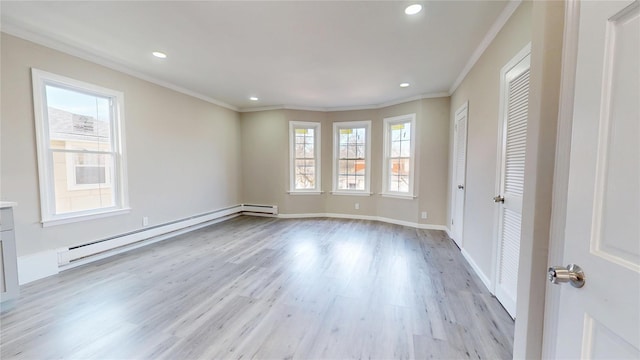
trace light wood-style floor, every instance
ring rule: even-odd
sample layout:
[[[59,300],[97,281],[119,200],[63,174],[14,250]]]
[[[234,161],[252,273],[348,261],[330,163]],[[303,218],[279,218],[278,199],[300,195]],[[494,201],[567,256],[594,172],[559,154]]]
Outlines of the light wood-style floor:
[[[514,324],[497,300],[491,296],[471,270],[452,241],[444,233],[369,221],[330,219],[287,220],[244,216],[171,239],[64,272],[21,288],[21,296],[15,307],[1,315],[1,359],[131,359],[135,358],[168,359],[260,358],[266,359],[313,358],[341,359],[354,358],[401,359],[407,358],[494,359],[511,359]]]

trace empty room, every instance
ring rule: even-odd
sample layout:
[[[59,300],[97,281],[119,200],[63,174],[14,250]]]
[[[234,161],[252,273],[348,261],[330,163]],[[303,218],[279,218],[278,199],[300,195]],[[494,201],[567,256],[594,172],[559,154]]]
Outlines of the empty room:
[[[640,0],[600,1],[533,1],[511,0],[412,1],[1,1],[0,8],[0,359],[593,359],[640,359],[640,29]]]

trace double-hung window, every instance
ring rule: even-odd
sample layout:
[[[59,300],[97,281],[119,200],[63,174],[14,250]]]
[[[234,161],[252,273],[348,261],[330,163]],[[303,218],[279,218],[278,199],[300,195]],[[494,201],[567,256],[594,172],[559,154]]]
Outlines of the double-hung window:
[[[359,121],[357,122],[337,122],[333,124],[334,136],[334,160],[333,193],[340,194],[370,195],[370,183],[371,121]]]
[[[38,70],[33,68],[32,75],[33,85],[42,217],[43,226],[120,213],[128,211],[125,172],[124,144],[123,139],[123,93]]]
[[[320,146],[321,127],[320,123],[291,121],[289,125],[290,159],[290,193],[295,194],[317,194],[321,193],[321,183],[320,160],[321,149]]]
[[[384,125],[383,190],[383,195],[410,197],[414,197],[414,184],[415,142],[415,114],[411,114],[388,118],[384,118]]]

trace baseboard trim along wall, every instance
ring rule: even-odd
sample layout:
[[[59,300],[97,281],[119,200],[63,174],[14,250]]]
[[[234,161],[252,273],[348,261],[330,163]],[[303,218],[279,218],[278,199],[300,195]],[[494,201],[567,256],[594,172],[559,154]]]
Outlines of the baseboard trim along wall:
[[[152,244],[217,223],[242,215],[274,217],[286,219],[320,217],[378,221],[421,229],[440,230],[449,233],[449,229],[442,225],[424,224],[376,216],[330,213],[278,214],[278,206],[250,205],[241,204],[197,215],[187,218],[134,231],[85,244],[65,248],[53,249],[18,257],[18,273],[20,286],[58,273],[73,268],[138,248]],[[488,280],[477,268],[463,250],[463,255],[485,283],[488,284]]]
[[[53,249],[23,256],[17,257],[18,277],[19,285],[21,285],[59,273],[58,262],[58,255],[57,250]]]
[[[493,294],[494,293],[490,290],[492,289],[491,282],[490,278],[486,276],[475,262],[469,253],[464,249],[462,249],[461,252],[463,256],[475,272],[480,279],[491,293]]]
[[[447,228],[443,225],[423,224],[383,217],[376,216],[332,213],[306,213],[304,214],[280,214],[276,217],[288,219],[305,218],[323,217],[362,220],[378,221],[421,229],[438,230],[447,231]]]
[[[445,231],[449,237],[449,238],[454,239],[451,229],[447,227],[445,230]],[[455,241],[454,242],[455,244]]]

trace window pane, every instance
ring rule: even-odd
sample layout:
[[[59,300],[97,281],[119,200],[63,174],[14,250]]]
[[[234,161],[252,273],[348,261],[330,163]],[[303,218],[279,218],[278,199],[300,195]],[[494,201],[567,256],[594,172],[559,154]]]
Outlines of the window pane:
[[[410,157],[411,155],[411,148],[410,141],[408,140],[403,140],[402,142],[401,140],[400,151],[400,156],[403,157]]]
[[[406,140],[410,140],[411,136],[411,122],[406,122],[408,123],[404,123],[402,138]]]
[[[390,159],[389,162],[390,171],[388,176],[389,186],[389,191],[398,192],[409,192],[409,185],[410,163],[410,159]]]
[[[392,141],[396,141],[400,140],[401,136],[401,132],[399,128],[397,128],[397,125],[391,125],[391,139]]]
[[[357,153],[357,149],[356,145],[350,144],[348,145],[347,146],[347,158],[352,159],[354,159],[358,157]]]
[[[410,157],[411,155],[410,151],[411,147],[411,124],[412,123],[408,122],[403,124],[403,127],[401,131],[401,139],[402,143],[401,148],[401,152],[400,156],[405,157]]]
[[[310,143],[306,143],[305,145],[304,152],[304,157],[307,158],[313,158],[314,156],[314,145],[312,140]]]
[[[315,188],[315,160],[296,160],[295,171],[295,189],[311,189]]]
[[[366,171],[366,164],[365,160],[355,160],[354,163],[354,173],[363,177]]]
[[[391,152],[390,156],[393,157],[399,157],[401,152],[401,142],[398,140],[391,142]]]
[[[310,128],[296,128],[294,132],[295,132],[295,158],[315,158],[314,149],[314,129]]]
[[[338,189],[343,190],[365,190],[365,182],[366,164],[365,160],[339,160]]]
[[[76,184],[81,185],[102,184],[106,184],[106,168],[103,166],[75,166],[75,180]]]
[[[304,156],[304,144],[300,143],[302,144],[295,144],[295,158],[303,158]]]
[[[352,129],[340,129],[340,137],[339,135],[340,140],[340,144],[347,144],[349,141],[351,130]]]
[[[113,180],[113,156],[109,154],[95,154],[69,153],[53,151],[53,166],[56,213],[64,213],[112,207],[116,205],[112,184]]]
[[[111,151],[112,145],[110,124],[112,116],[109,98],[87,94],[50,85],[45,85],[46,94],[47,116],[51,148],[60,148]]]

